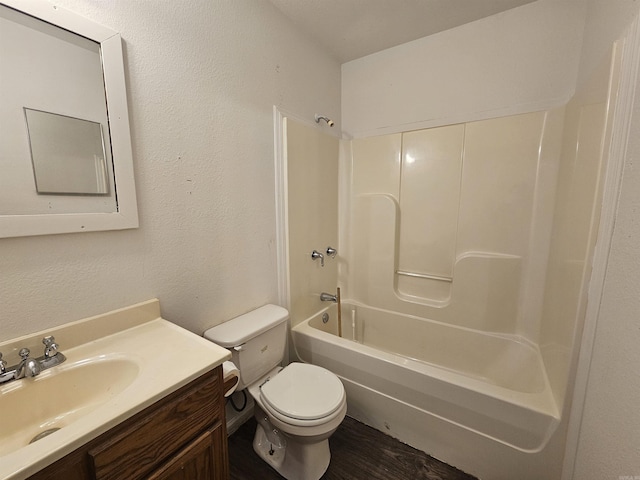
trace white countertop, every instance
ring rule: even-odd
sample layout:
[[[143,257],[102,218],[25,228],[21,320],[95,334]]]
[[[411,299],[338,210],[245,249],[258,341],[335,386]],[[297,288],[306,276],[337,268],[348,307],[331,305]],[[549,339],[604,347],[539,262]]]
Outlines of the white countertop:
[[[103,372],[95,378],[72,377],[81,379],[72,386],[82,393],[83,388],[90,390],[98,386],[107,392],[85,412],[67,412],[63,418],[48,421],[45,426],[29,418],[14,418],[14,423],[21,422],[15,434],[6,439],[0,434],[0,479],[23,479],[45,467],[205,373],[220,365],[231,357],[229,351],[160,317],[159,302],[155,299],[137,305],[29,335],[0,344],[0,350],[10,366],[18,362],[17,351],[24,346],[31,349],[33,358],[41,355],[43,335],[54,335],[62,353],[68,358],[63,364],[44,371],[36,377],[13,381],[0,385],[0,411],[5,415],[11,415],[10,397],[19,389],[23,389],[21,396],[34,404],[24,411],[37,410],[39,402],[47,402],[47,398],[35,394],[39,389],[37,383],[53,385],[48,395],[57,395],[55,374],[62,378],[74,369],[82,374],[84,366],[101,364],[100,368],[86,372]],[[57,426],[63,428],[29,446],[28,441],[40,431]],[[107,376],[103,374],[105,366],[117,370],[124,365],[128,368],[123,374],[111,372]],[[99,381],[103,380],[119,386],[112,391]],[[71,389],[61,382],[62,388]]]

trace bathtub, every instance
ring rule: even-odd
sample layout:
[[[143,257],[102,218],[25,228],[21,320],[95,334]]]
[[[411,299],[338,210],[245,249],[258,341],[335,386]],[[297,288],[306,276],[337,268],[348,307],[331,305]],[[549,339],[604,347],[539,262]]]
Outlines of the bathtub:
[[[469,445],[479,445],[478,438],[495,442],[524,453],[536,453],[542,450],[558,425],[560,418],[538,349],[515,336],[489,334],[430,321],[349,302],[342,302],[342,337],[337,335],[337,305],[332,305],[292,327],[292,335],[295,352],[300,360],[325,367],[339,376],[347,388],[349,415],[390,434],[429,453],[435,449],[454,449],[459,447],[454,432],[464,430]]]

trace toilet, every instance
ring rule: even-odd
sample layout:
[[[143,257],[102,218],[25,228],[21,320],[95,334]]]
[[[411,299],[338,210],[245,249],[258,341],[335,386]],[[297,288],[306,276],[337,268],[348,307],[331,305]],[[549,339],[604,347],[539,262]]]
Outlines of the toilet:
[[[318,480],[325,473],[330,461],[330,452],[328,440],[344,419],[347,407],[344,387],[337,376],[324,368],[309,364],[294,362],[283,368],[280,365],[284,358],[287,335],[288,310],[275,305],[266,305],[207,330],[203,335],[209,340],[231,351],[233,363],[239,368],[239,381],[237,390],[246,389],[255,402],[254,414],[258,424],[252,446],[257,454],[287,480]]]

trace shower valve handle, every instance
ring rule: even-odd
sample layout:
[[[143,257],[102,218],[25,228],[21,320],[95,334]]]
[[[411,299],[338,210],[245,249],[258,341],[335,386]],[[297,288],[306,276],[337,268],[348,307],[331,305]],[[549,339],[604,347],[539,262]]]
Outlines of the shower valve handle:
[[[313,250],[311,254],[312,259],[315,260],[319,258],[321,262],[321,267],[324,267],[324,255],[316,250]]]

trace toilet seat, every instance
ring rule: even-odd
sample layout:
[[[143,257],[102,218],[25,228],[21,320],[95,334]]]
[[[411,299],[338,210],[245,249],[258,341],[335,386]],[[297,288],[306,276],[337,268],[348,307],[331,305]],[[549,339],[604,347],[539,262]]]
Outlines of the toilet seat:
[[[264,383],[260,388],[260,396],[266,409],[275,417],[288,424],[302,426],[309,426],[318,425],[329,421],[340,414],[346,400],[344,388],[340,380],[332,372],[312,364],[292,363]]]

